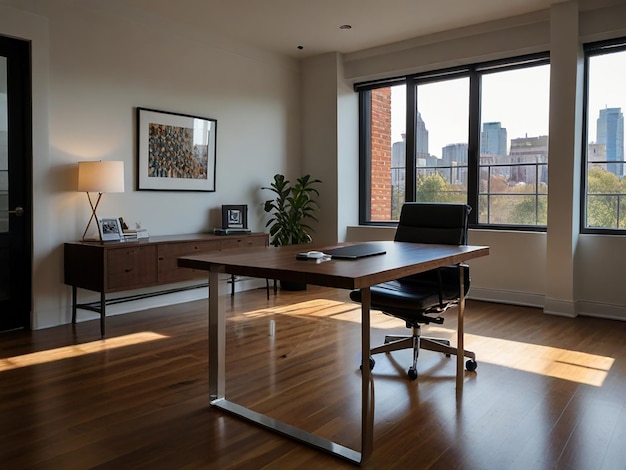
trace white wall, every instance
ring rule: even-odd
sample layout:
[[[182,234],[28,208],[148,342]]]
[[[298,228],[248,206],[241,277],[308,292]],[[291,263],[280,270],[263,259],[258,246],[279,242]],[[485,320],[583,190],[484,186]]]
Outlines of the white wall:
[[[302,61],[302,121],[303,137],[302,141],[303,173],[309,173],[322,180],[320,191],[320,210],[318,214],[319,223],[314,224],[315,229],[314,240],[323,243],[331,243],[346,240],[346,227],[358,223],[358,96],[343,78],[343,64],[341,55],[334,53],[328,53]]]
[[[33,328],[69,322],[70,289],[63,284],[62,243],[80,238],[90,213],[86,196],[76,192],[76,162],[84,160],[124,160],[126,193],[105,194],[98,215],[123,216],[128,222],[141,221],[152,235],[191,233],[206,231],[221,224],[220,209],[221,204],[249,204],[249,227],[263,232],[265,218],[261,201],[271,196],[260,191],[260,187],[269,184],[275,172],[294,174],[300,171],[300,142],[299,67],[296,62],[239,45],[224,42],[203,32],[174,26],[121,7],[114,2],[23,2],[21,6],[32,9],[32,13],[0,6],[0,33],[33,40],[34,120],[34,298]],[[211,193],[135,191],[135,110],[138,106],[217,119],[217,192]]]
[[[333,52],[302,61],[302,146],[303,172],[323,181],[317,187],[320,191],[319,203],[320,209],[317,214],[319,223],[310,223],[316,232],[311,234],[315,242],[332,242],[337,239],[337,205],[339,186],[337,170],[338,141],[337,122],[337,77],[338,55]],[[303,131],[306,129],[315,129],[315,132]]]

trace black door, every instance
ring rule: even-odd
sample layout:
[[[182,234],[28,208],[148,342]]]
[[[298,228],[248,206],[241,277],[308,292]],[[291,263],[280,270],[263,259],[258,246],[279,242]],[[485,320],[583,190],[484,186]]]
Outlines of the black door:
[[[32,152],[30,43],[26,41],[0,36],[0,331],[30,327],[31,297],[31,231],[32,221],[31,182]]]

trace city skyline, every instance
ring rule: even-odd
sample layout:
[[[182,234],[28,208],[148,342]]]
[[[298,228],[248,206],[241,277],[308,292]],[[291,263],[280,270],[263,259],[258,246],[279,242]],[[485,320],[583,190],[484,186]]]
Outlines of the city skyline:
[[[495,155],[506,156],[514,154],[513,149],[513,141],[528,141],[541,139],[545,140],[547,146],[548,134],[532,136],[528,135],[521,137],[507,138],[507,128],[498,122],[484,122],[481,131],[481,155]],[[626,152],[624,136],[625,132],[623,112],[620,108],[608,108],[604,110],[600,110],[598,118],[594,121],[596,130],[605,126],[603,118],[607,110],[618,115],[618,126],[608,136],[602,137],[603,142],[589,142],[587,145],[596,147],[600,145],[605,147],[603,154],[605,159],[613,161],[626,161]],[[465,142],[445,144],[442,148],[442,156],[437,156],[424,149],[418,151],[418,158],[428,157],[446,160],[444,153],[452,147],[467,146]],[[418,114],[418,134],[425,135],[426,145],[428,145],[428,127]],[[488,149],[489,145],[485,143],[485,139],[491,134],[497,134],[498,140],[497,150]],[[392,155],[399,155],[400,147],[404,156],[404,139],[392,142]],[[504,133],[504,138],[509,144],[504,149],[502,143]],[[612,155],[607,153],[612,146],[613,148]],[[395,160],[394,165],[399,164]]]
[[[488,74],[483,77],[481,112],[481,131],[485,122],[500,122],[507,130],[507,151],[512,139],[536,136],[549,135],[549,65]],[[419,111],[429,132],[429,153],[441,159],[443,146],[467,142],[467,123],[469,92],[469,79],[461,78],[422,85],[418,87],[418,101]],[[626,109],[626,89],[623,85],[623,80],[626,75],[626,51],[590,57],[589,88],[587,107],[589,118],[587,133],[587,144],[597,143],[596,119],[600,114],[600,110],[607,108],[620,108],[623,113]],[[406,85],[391,86],[392,100],[392,142],[400,141],[405,131],[406,101]],[[546,86],[532,86],[533,81]]]

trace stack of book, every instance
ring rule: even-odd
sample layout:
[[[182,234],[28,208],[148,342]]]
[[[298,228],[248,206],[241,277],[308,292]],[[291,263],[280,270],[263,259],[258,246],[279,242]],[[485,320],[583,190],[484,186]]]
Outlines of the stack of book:
[[[129,241],[141,239],[145,239],[149,238],[149,234],[146,228],[142,228],[138,229],[123,229],[123,237],[125,241]]]
[[[244,228],[224,228],[216,227],[213,229],[213,233],[217,235],[226,235],[237,234],[250,233],[252,229]]]

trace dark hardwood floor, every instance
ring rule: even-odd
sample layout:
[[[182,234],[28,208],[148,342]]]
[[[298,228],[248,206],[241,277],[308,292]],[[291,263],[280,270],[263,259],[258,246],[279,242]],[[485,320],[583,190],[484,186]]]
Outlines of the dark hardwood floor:
[[[209,407],[207,392],[207,301],[199,301],[107,318],[107,340],[100,341],[98,320],[31,332],[14,332],[0,335],[0,469],[245,469],[304,469],[355,468],[351,465]],[[463,394],[455,392],[455,360],[427,350],[420,355],[418,381],[407,380],[410,351],[377,356],[374,374],[376,410],[374,452],[363,468],[457,469],[626,469],[626,323],[581,317],[572,319],[544,315],[538,309],[468,301],[466,313],[466,347],[477,352],[478,372],[466,372]],[[360,410],[360,309],[349,301],[346,292],[309,286],[305,293],[282,292],[266,301],[265,291],[249,291],[222,298],[228,307],[227,394],[231,400],[354,448],[359,448]],[[376,312],[372,316],[372,344],[379,344],[387,332],[406,333],[403,323]],[[450,311],[444,325],[424,328],[424,334],[454,338],[456,311]],[[269,336],[270,320],[275,321],[275,336]]]

